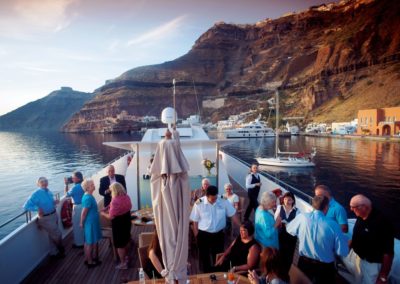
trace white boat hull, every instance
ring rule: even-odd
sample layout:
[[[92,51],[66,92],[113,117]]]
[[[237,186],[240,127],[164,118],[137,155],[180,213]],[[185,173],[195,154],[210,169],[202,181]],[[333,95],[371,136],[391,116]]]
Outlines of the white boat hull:
[[[236,131],[228,132],[227,130],[225,133],[226,138],[254,138],[271,137],[275,137],[275,133],[240,133]]]
[[[313,162],[305,159],[291,158],[293,159],[282,159],[278,157],[279,158],[256,158],[259,164],[264,165],[276,166],[281,167],[314,167],[315,165]]]

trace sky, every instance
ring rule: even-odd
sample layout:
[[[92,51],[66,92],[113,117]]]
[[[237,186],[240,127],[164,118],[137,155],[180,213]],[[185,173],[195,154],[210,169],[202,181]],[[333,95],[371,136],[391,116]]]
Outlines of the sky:
[[[190,50],[197,38],[217,22],[221,21],[240,24],[252,24],[267,18],[277,18],[288,12],[301,11],[313,5],[325,2],[320,0],[0,0],[0,116],[30,102],[43,97],[63,86],[68,86],[80,91],[91,92],[104,84],[105,80],[117,77],[126,71],[138,66],[156,64],[172,60],[185,54]]]

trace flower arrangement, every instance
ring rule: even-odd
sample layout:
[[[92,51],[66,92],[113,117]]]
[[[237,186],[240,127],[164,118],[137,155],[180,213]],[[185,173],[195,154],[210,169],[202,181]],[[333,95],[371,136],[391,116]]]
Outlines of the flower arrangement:
[[[211,175],[211,169],[215,167],[215,162],[210,161],[210,160],[206,158],[202,161],[202,165],[207,169],[208,173],[208,175]]]

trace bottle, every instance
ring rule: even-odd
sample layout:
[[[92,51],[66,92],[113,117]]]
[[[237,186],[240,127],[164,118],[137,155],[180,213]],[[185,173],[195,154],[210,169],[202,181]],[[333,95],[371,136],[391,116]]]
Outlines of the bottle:
[[[143,268],[140,268],[139,271],[139,283],[144,284],[145,282],[145,276]]]

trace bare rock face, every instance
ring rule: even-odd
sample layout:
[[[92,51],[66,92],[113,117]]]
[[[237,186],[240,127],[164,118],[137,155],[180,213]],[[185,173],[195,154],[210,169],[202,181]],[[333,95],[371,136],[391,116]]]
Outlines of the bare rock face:
[[[335,116],[335,109],[353,97],[365,97],[357,100],[360,104],[352,104],[343,114],[342,120],[352,119],[360,108],[393,106],[398,100],[394,94],[393,99],[385,100],[385,105],[376,105],[372,92],[361,91],[360,82],[369,81],[379,84],[381,74],[399,74],[400,46],[400,1],[384,0],[351,0],[338,3],[316,6],[302,12],[289,14],[275,20],[266,19],[253,25],[237,25],[222,23],[217,23],[200,37],[189,52],[176,60],[156,65],[139,67],[128,71],[96,90],[96,97],[85,105],[64,127],[64,131],[102,131],[114,123],[117,116],[123,111],[136,116],[153,115],[158,116],[164,107],[172,105],[172,79],[176,78],[177,110],[180,118],[198,112],[198,104],[204,120],[217,120],[238,112],[265,106],[265,102],[273,93],[268,86],[278,82],[280,86],[282,109],[285,115],[305,116],[309,119],[320,117],[319,110],[323,109],[327,122]],[[382,92],[387,92],[395,85],[389,81],[380,87]],[[210,106],[214,100],[218,106],[222,100],[223,106],[217,109]]]

